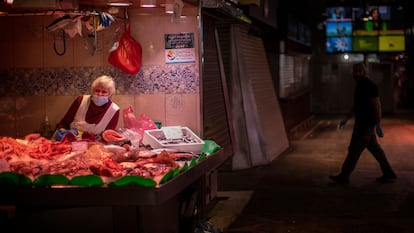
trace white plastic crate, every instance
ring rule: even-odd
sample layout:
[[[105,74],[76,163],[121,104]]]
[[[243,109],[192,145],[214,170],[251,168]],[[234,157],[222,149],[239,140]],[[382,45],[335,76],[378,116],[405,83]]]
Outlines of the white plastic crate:
[[[191,131],[188,127],[172,126],[173,127],[167,126],[160,129],[149,130],[145,130],[142,142],[145,145],[150,145],[154,149],[164,148],[173,149],[177,151],[200,153],[204,145],[204,141]],[[175,137],[171,136],[171,132],[175,132]]]

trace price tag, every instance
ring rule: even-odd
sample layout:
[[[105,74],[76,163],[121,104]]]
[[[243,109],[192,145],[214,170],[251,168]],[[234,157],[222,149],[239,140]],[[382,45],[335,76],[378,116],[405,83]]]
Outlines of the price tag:
[[[162,127],[163,132],[167,140],[168,139],[179,139],[183,138],[183,134],[182,127],[180,126],[169,126],[165,127]]]

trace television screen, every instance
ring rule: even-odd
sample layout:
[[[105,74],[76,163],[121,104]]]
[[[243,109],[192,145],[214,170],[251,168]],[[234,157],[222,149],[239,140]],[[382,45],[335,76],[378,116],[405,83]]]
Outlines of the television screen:
[[[379,52],[398,52],[405,51],[405,36],[403,35],[380,35],[379,38]]]
[[[370,7],[369,9],[371,13],[375,11],[376,9],[378,12],[379,16],[381,19],[382,20],[388,21],[391,20],[391,8],[388,6],[372,6],[374,7]]]
[[[337,53],[348,52],[352,52],[352,37],[327,37],[326,45],[326,49],[327,53]]]
[[[333,21],[327,21],[326,24],[326,36],[351,36],[352,34],[352,21],[350,20],[337,20]]]
[[[378,51],[378,37],[376,36],[354,36],[353,39],[353,52],[374,52]]]
[[[371,5],[367,6],[331,6],[326,8],[327,17],[325,35],[326,33],[326,53],[356,52],[360,53],[369,52],[401,52],[405,51],[405,30],[403,21],[404,15],[401,8],[393,5]]]
[[[370,6],[366,8],[358,7],[352,9],[353,14],[352,18],[355,24],[355,29],[360,30],[387,30],[389,27],[391,19],[391,8],[388,6]]]
[[[351,19],[352,15],[352,8],[348,7],[338,6],[334,7],[328,7],[326,8],[326,12],[328,19],[328,20],[333,19],[333,20],[346,19]]]

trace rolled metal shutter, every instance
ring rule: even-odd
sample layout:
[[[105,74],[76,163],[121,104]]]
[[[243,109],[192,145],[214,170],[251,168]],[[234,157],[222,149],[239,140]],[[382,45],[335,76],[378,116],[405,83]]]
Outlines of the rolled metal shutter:
[[[251,165],[254,166],[268,163],[274,159],[289,147],[289,143],[277,96],[274,87],[263,43],[262,38],[249,34],[249,25],[232,25],[234,47],[234,58],[237,62],[238,73],[240,81],[240,86],[243,100],[243,104],[249,144]]]
[[[218,43],[216,40],[216,18],[208,14],[203,14],[203,43],[204,47],[202,75],[202,99],[203,121],[203,138],[213,140],[223,148],[226,155],[231,155],[233,152],[231,131],[228,107],[228,91],[226,85],[226,81],[223,66],[218,47]]]

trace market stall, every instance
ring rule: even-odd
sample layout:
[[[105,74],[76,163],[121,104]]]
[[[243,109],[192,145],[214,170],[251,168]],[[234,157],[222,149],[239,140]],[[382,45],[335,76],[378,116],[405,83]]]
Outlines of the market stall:
[[[19,215],[20,207],[25,213],[30,210],[34,213],[40,209],[44,210],[56,211],[69,210],[67,215],[61,213],[61,217],[68,217],[66,220],[70,227],[69,229],[78,229],[81,233],[85,229],[100,229],[100,227],[94,228],[92,226],[86,227],[77,224],[70,217],[71,212],[73,208],[82,207],[79,211],[85,211],[84,207],[92,209],[86,212],[90,211],[100,217],[102,213],[93,212],[101,207],[107,207],[111,208],[111,224],[106,223],[101,225],[108,225],[114,227],[104,232],[125,232],[122,230],[128,230],[128,232],[179,232],[180,224],[180,199],[185,192],[189,189],[198,190],[198,197],[200,201],[205,195],[202,190],[196,187],[205,187],[205,175],[215,169],[227,159],[220,151],[219,151],[196,166],[171,180],[165,184],[158,187],[77,187],[67,186],[45,187],[10,187],[0,189],[0,201],[1,205],[12,205],[16,207],[14,219],[9,219],[15,223],[19,223],[26,218]],[[26,222],[27,226],[10,226],[23,230],[30,226],[29,222]],[[204,211],[201,204],[198,210],[200,215]],[[46,215],[45,223],[51,224],[48,220]],[[62,228],[60,232],[65,232],[66,228]],[[49,228],[40,228],[44,230]]]
[[[108,178],[103,177],[104,182],[99,185],[78,185],[74,182],[63,183],[60,174],[48,174],[38,175],[27,185],[20,185],[4,178],[11,172],[0,173],[0,182],[3,186],[0,190],[0,210],[7,211],[7,216],[0,218],[0,227],[11,232],[25,232],[29,231],[54,232],[59,228],[59,232],[152,232],[183,232],[190,231],[195,219],[203,217],[206,211],[206,197],[209,191],[208,175],[210,174],[227,159],[219,148],[212,154],[202,152],[192,159],[175,168],[162,173],[159,179],[151,178],[143,178],[137,175],[127,175]],[[133,182],[119,182],[125,178],[141,178]],[[90,177],[89,173],[83,176],[73,176],[68,180],[72,181],[80,177]],[[59,182],[50,182],[55,177],[61,178]],[[152,164],[159,155],[152,156]],[[136,162],[142,163],[142,159]],[[47,182],[42,184],[38,181]],[[26,184],[20,180],[21,184]],[[166,153],[164,149],[162,153]]]

